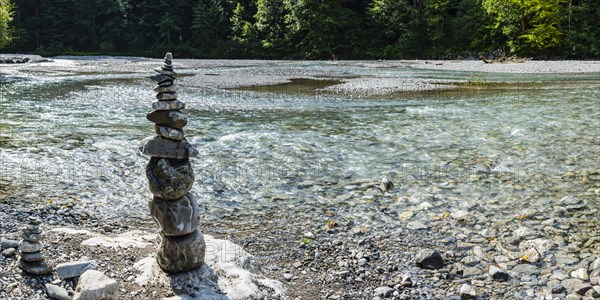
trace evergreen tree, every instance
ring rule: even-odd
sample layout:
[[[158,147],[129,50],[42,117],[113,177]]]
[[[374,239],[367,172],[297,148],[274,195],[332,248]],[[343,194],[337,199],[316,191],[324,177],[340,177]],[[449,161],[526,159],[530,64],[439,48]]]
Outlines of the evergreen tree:
[[[0,48],[4,47],[10,43],[12,39],[10,23],[11,23],[13,16],[13,6],[10,0],[0,0]]]

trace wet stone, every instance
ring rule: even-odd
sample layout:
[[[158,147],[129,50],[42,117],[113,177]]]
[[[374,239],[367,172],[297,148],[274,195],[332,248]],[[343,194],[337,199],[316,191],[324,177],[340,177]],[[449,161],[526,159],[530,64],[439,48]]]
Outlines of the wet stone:
[[[167,236],[180,236],[189,234],[195,231],[199,224],[200,216],[197,201],[192,194],[187,194],[187,195],[176,200],[165,200],[158,198],[154,198],[150,203],[151,215],[161,229],[161,233]]]
[[[157,110],[150,113],[146,116],[148,120],[158,125],[166,126],[172,128],[176,129],[180,129],[186,126],[187,122],[187,118],[185,114],[181,112],[177,111],[171,111]]]
[[[151,76],[150,79],[154,81],[158,82],[159,85],[162,85],[160,84],[167,81],[171,81],[171,84],[174,79],[174,77],[172,76],[167,76],[162,74],[158,74],[158,75]]]
[[[168,93],[164,92],[166,93],[159,93],[156,95],[156,99],[163,101],[174,100],[178,99],[177,98],[177,94],[176,92]]]
[[[186,105],[182,102],[178,100],[172,100],[170,101],[161,101],[153,102],[152,104],[152,108],[156,110],[178,110],[185,109]]]
[[[168,200],[179,199],[189,192],[194,182],[194,173],[190,162],[186,159],[181,160],[173,159],[166,159],[157,157],[153,157],[146,166],[146,175],[149,182],[149,187],[154,196]]]
[[[181,130],[176,129],[164,126],[156,125],[155,126],[155,133],[163,137],[174,140],[183,140],[184,138],[184,132]]]
[[[163,138],[159,136],[153,136],[145,139],[141,141],[140,151],[145,155],[156,157],[171,158],[175,158],[180,159],[194,157],[198,155],[198,151],[185,139],[181,141],[175,141],[168,139]]]
[[[191,234],[179,237],[170,237],[160,234],[161,242],[157,258],[157,262],[163,270],[170,272],[181,272],[191,270],[201,266],[204,262],[206,248],[203,235],[199,230],[196,230]]]

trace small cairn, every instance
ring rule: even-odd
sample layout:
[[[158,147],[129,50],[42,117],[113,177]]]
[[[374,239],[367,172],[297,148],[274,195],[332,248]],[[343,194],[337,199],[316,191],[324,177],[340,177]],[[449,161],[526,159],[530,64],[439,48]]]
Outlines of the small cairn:
[[[52,269],[46,265],[45,260],[41,252],[43,246],[41,242],[44,236],[40,227],[42,221],[39,219],[31,216],[27,218],[29,223],[22,231],[22,239],[19,246],[20,256],[19,265],[24,271],[33,275],[43,275],[51,273]]]
[[[194,173],[189,158],[198,155],[198,151],[189,144],[185,137],[182,129],[187,123],[187,116],[181,111],[185,108],[185,104],[177,99],[177,88],[174,82],[176,74],[172,65],[172,53],[166,53],[164,60],[164,67],[153,69],[159,74],[151,78],[158,82],[155,88],[157,101],[152,104],[153,111],[147,114],[147,119],[155,124],[155,135],[144,139],[141,143],[140,150],[143,154],[151,157],[146,169],[146,175],[149,182],[149,188],[154,196],[149,203],[151,215],[161,229],[160,236],[161,242],[157,257],[157,262],[163,270],[170,272],[181,272],[191,270],[200,266],[204,263],[205,247],[204,237],[198,228],[199,222],[199,208],[195,196],[189,192],[194,182]]]

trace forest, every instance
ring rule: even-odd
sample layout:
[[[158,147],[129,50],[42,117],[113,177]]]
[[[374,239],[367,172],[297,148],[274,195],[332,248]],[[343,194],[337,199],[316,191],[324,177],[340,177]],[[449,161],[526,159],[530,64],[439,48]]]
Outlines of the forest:
[[[514,55],[542,59],[598,59],[600,55],[600,5],[597,0],[302,0],[184,0],[176,1],[154,0],[0,0],[0,49],[4,52],[35,53],[43,55],[71,54],[76,55],[134,55],[156,57],[173,50],[179,57],[202,58],[322,59],[397,59],[436,58],[445,59],[495,57]]]

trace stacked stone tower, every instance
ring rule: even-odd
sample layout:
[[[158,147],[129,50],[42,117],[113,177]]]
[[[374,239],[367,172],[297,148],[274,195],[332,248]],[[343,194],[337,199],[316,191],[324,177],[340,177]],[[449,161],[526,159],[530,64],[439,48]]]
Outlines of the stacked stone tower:
[[[19,246],[20,254],[19,266],[26,272],[35,275],[44,275],[52,272],[52,270],[45,262],[45,260],[41,252],[43,247],[41,241],[43,238],[43,234],[40,225],[42,223],[40,219],[30,216],[28,219],[29,224],[22,230],[22,239]]]
[[[183,127],[187,124],[187,117],[183,111],[185,104],[177,99],[177,88],[174,82],[176,74],[173,70],[171,53],[166,53],[164,60],[164,67],[155,69],[159,75],[151,77],[158,82],[154,89],[157,93],[157,101],[152,104],[153,111],[147,115],[147,119],[155,123],[155,130],[156,134],[143,140],[140,147],[142,153],[151,157],[146,169],[146,175],[149,182],[149,187],[154,197],[150,202],[151,215],[161,229],[160,235],[161,239],[160,248],[156,260],[163,270],[171,272],[182,272],[196,268],[203,264],[205,253],[205,244],[203,235],[198,228],[199,222],[199,209],[196,198],[189,192],[194,182],[194,173],[189,158],[199,155],[197,150],[192,147],[184,137]]]

